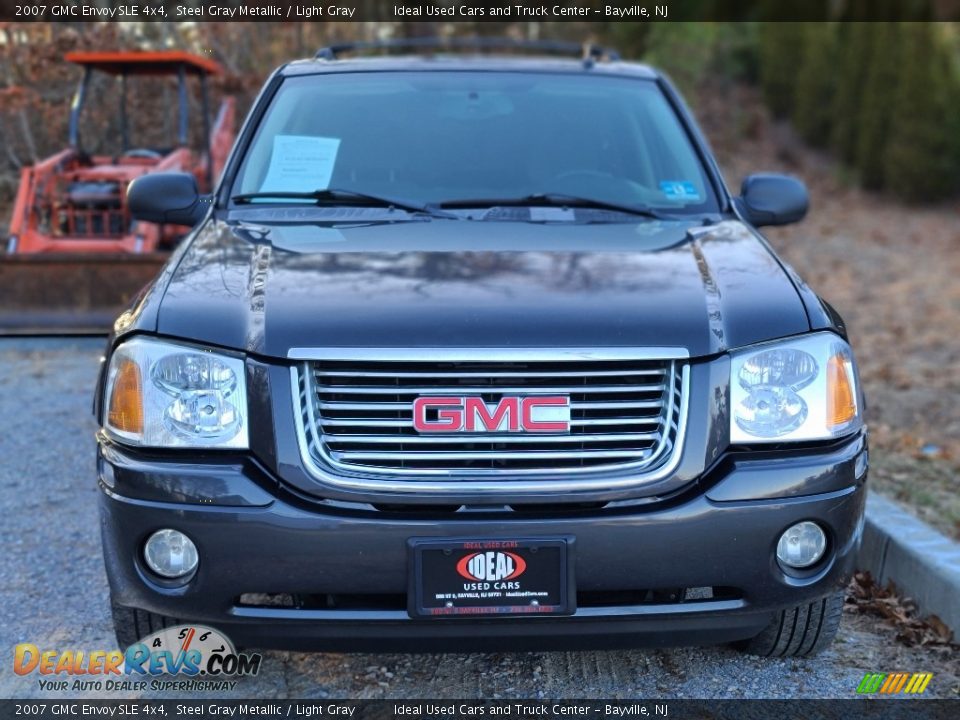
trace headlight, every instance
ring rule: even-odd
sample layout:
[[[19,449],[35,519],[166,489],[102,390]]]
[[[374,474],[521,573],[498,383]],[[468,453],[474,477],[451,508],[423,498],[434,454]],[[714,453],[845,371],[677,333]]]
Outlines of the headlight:
[[[243,360],[201,349],[137,337],[120,345],[112,356],[107,381],[105,430],[120,440],[143,447],[228,448],[248,448],[247,403]]]
[[[862,402],[857,371],[849,345],[833,333],[817,333],[803,337],[759,346],[733,353],[731,360],[731,443],[746,443],[819,440],[834,438],[852,432],[862,427]]]

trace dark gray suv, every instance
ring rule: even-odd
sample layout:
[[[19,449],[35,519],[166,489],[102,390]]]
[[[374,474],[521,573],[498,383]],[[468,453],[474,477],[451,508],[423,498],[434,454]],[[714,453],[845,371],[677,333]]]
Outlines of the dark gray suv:
[[[838,629],[842,595],[861,536],[867,464],[863,396],[841,318],[780,260],[755,228],[800,220],[807,210],[807,191],[794,178],[755,174],[732,196],[688,110],[663,74],[590,46],[572,58],[515,55],[450,53],[442,46],[407,55],[369,55],[357,47],[326,48],[314,59],[290,63],[271,75],[246,121],[215,195],[201,198],[191,175],[148,175],[131,184],[128,203],[139,219],[196,225],[157,279],[117,321],[100,382],[98,454],[104,548],[118,638],[125,645],[178,618],[213,625],[242,646],[340,650],[449,650],[737,642],[753,653],[799,656],[823,649]]]

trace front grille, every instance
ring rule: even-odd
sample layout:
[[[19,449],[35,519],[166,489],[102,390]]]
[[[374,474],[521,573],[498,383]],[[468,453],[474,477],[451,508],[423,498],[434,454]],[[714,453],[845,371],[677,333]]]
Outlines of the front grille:
[[[617,359],[607,360],[571,360],[426,362],[405,360],[321,360],[304,363],[297,372],[303,428],[311,459],[338,472],[456,477],[547,473],[598,472],[617,469],[648,471],[664,466],[675,453],[683,416],[686,371],[677,360]],[[554,433],[492,432],[478,433],[420,433],[413,427],[413,402],[418,396],[476,396],[493,405],[505,397],[536,395],[564,395],[570,399],[570,431]]]

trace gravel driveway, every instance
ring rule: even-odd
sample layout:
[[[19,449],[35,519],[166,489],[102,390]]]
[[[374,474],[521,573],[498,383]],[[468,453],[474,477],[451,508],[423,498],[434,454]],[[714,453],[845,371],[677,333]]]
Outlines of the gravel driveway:
[[[94,424],[90,417],[90,401],[102,345],[101,339],[0,340],[0,511],[4,520],[0,526],[0,649],[6,659],[0,663],[0,698],[65,697],[41,692],[36,676],[18,677],[11,670],[13,646],[29,641],[45,649],[107,650],[116,647],[109,618],[106,581],[101,563],[94,472]],[[576,698],[851,697],[864,672],[929,671],[936,673],[924,697],[957,697],[960,690],[957,657],[927,649],[906,649],[893,641],[894,630],[864,618],[848,616],[835,647],[815,660],[766,660],[742,656],[726,648],[459,655],[365,655],[265,653],[260,676],[240,681],[234,696],[265,699],[343,697],[386,698]]]

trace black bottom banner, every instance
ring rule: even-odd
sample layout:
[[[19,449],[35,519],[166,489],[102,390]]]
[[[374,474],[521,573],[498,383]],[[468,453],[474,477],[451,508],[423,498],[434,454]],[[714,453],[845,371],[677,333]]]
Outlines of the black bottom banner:
[[[834,700],[488,700],[308,700],[286,701],[240,700],[145,700],[129,701],[107,700],[0,700],[0,720],[19,718],[131,717],[184,718],[230,718],[236,720],[256,718],[342,718],[352,720],[447,720],[505,718],[512,720],[568,720],[575,718],[630,720],[667,717],[671,720],[746,720],[771,718],[777,720],[854,720],[868,718],[900,720],[955,719],[960,717],[960,700],[928,700],[912,698],[883,700],[852,699]]]

